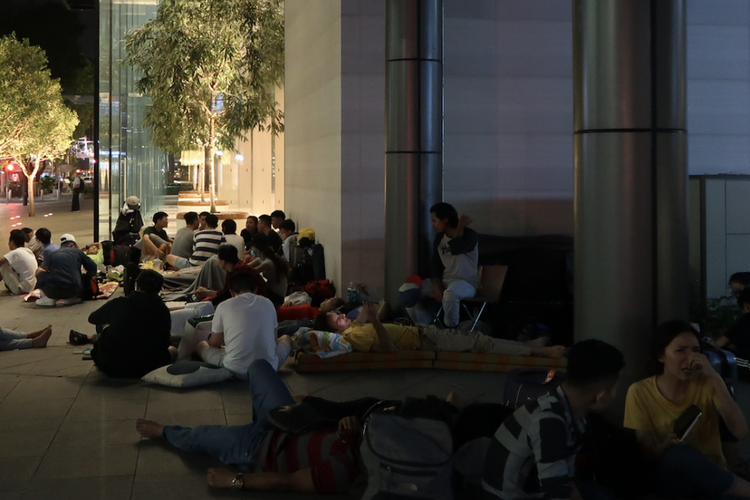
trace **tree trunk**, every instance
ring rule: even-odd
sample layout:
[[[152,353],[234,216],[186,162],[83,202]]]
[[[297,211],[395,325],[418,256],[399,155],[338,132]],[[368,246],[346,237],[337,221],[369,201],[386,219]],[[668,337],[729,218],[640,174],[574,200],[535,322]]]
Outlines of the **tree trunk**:
[[[209,144],[209,165],[210,183],[209,187],[210,195],[210,213],[216,213],[215,186],[215,148],[214,144],[215,134],[215,116],[210,117]]]
[[[34,190],[35,174],[36,168],[27,177],[27,186],[29,205],[29,216],[31,217],[35,216],[35,195]]]
[[[205,178],[206,156],[206,148],[202,147],[201,149],[203,153],[203,162],[199,166],[199,172],[198,187],[200,194],[200,201],[205,203]]]

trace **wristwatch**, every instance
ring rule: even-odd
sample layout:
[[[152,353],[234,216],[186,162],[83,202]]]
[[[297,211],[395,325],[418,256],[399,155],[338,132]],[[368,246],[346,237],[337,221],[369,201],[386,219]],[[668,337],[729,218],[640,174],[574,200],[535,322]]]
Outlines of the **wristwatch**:
[[[243,489],[244,483],[244,475],[243,473],[239,473],[236,477],[232,479],[231,485],[233,490],[239,491]]]

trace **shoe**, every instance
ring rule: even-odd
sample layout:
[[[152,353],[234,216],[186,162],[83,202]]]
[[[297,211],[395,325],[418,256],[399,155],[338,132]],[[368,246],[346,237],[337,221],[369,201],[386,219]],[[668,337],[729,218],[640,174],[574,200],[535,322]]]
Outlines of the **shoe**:
[[[75,298],[64,299],[63,302],[64,305],[73,305],[82,302],[82,299],[79,297],[73,297]]]
[[[44,297],[39,299],[34,303],[38,306],[47,307],[55,307],[56,303],[56,300],[48,297]]]
[[[69,335],[69,343],[73,345],[79,346],[80,345],[84,345],[88,343],[88,338],[86,335],[71,329]]]

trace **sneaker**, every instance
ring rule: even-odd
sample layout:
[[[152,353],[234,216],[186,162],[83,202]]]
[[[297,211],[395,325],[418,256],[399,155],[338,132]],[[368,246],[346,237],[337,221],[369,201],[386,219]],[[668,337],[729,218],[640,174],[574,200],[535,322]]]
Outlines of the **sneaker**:
[[[64,299],[63,302],[64,305],[73,305],[82,302],[82,299],[79,297],[73,297],[75,298]]]
[[[56,303],[56,300],[48,297],[44,297],[39,299],[34,303],[38,306],[47,307],[55,307]]]

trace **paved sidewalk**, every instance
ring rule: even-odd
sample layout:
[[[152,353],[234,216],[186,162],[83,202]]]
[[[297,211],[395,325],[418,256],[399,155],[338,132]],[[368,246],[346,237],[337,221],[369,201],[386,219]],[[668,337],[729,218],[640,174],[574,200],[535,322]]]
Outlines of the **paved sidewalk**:
[[[25,227],[29,227],[36,230],[41,227],[46,227],[52,231],[53,242],[58,243],[61,235],[67,233],[73,234],[79,242],[85,244],[93,241],[94,227],[94,199],[81,199],[81,210],[77,212],[71,212],[72,194],[63,194],[58,202],[48,195],[48,200],[36,200],[36,216],[28,217],[28,207],[17,201],[6,204],[3,199],[0,203],[0,252],[5,253],[7,249],[7,236],[11,229],[19,229]]]

